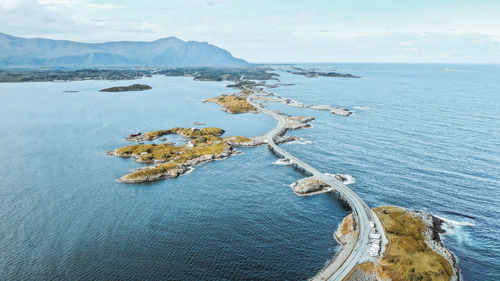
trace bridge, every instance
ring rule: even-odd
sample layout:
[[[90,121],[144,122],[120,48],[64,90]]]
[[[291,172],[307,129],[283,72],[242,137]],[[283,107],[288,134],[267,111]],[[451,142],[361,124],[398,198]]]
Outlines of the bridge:
[[[316,275],[312,280],[342,280],[358,263],[375,260],[376,258],[369,255],[370,241],[369,236],[372,230],[370,223],[374,224],[379,233],[382,237],[382,245],[386,240],[381,223],[373,212],[361,198],[347,186],[333,177],[323,173],[284,150],[275,143],[275,138],[284,135],[287,130],[285,118],[281,115],[265,108],[260,104],[253,102],[253,97],[262,90],[254,89],[247,89],[253,92],[247,99],[259,112],[270,116],[278,121],[277,126],[263,136],[272,151],[276,154],[290,160],[295,167],[312,175],[317,179],[327,184],[349,204],[352,210],[355,228],[358,232],[357,240],[353,248],[349,249],[350,253],[342,255],[338,255],[336,260],[330,263],[331,267],[327,266],[324,270]]]

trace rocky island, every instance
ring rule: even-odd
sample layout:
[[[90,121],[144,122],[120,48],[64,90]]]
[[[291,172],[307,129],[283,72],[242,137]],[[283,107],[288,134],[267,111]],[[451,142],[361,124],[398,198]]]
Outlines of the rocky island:
[[[222,129],[213,127],[199,128],[184,128],[177,127],[169,129],[153,131],[131,135],[125,140],[133,142],[137,142],[138,144],[126,146],[107,153],[108,155],[117,156],[124,158],[133,158],[136,162],[151,165],[145,167],[136,169],[132,172],[118,179],[122,183],[137,183],[150,182],[160,180],[167,178],[175,178],[189,171],[195,166],[211,161],[224,159],[234,154],[240,153],[235,149],[241,146],[252,147],[266,144],[268,142],[261,136],[253,137],[235,136],[221,137],[226,132]],[[287,130],[292,130],[310,127],[310,123],[314,118],[303,116],[287,116]],[[173,134],[179,135],[185,138],[185,144],[181,145],[177,145],[167,140],[164,136]],[[281,135],[276,141],[282,143],[297,140],[297,137]],[[156,140],[164,141],[162,143],[144,143]]]
[[[100,90],[100,92],[117,92],[136,91],[143,91],[152,89],[152,87],[148,85],[138,84],[132,84],[134,85],[124,86],[120,86],[108,88]]]
[[[158,139],[165,135],[176,134],[186,137],[187,142],[183,145],[179,145],[169,142],[145,144],[141,143],[120,148],[108,153],[109,155],[127,158],[133,158],[136,162],[155,165],[137,169],[119,179],[120,182],[129,183],[138,183],[155,181],[167,178],[175,178],[185,173],[190,170],[195,166],[210,161],[224,159],[237,152],[234,147],[241,146],[253,146],[261,144],[260,141],[250,138],[238,136],[236,137],[220,137],[225,131],[218,128],[174,128],[172,129],[149,132],[139,136],[127,138],[130,141],[150,141]]]
[[[216,97],[203,100],[203,102],[211,102],[216,103],[222,106],[222,110],[231,113],[257,113],[257,109],[247,101],[246,96],[243,91],[236,95],[237,94],[229,95],[221,95]]]
[[[307,177],[299,180],[291,184],[290,186],[297,195],[302,196],[308,196],[321,193],[332,191],[331,186],[319,180],[313,176],[311,177]],[[353,182],[352,176],[348,175],[334,174],[326,174],[333,177],[339,181],[345,184],[349,184]]]

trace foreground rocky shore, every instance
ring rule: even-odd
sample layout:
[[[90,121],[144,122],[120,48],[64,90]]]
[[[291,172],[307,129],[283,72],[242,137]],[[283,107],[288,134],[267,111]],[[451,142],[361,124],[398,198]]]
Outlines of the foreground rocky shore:
[[[373,209],[382,223],[389,242],[381,258],[357,265],[344,280],[349,281],[407,280],[438,281],[460,281],[460,274],[456,259],[450,251],[444,247],[439,235],[443,232],[441,226],[442,220],[427,213],[394,206],[386,206]],[[351,219],[346,218],[334,234],[340,244],[345,244],[350,237],[346,235],[353,231]]]

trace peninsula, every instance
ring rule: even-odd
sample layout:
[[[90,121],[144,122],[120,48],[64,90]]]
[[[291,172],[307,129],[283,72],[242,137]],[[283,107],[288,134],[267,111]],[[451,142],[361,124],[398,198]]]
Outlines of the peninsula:
[[[394,206],[384,206],[373,209],[381,222],[388,239],[388,244],[385,251],[380,259],[359,264],[352,270],[344,280],[351,281],[364,280],[368,281],[385,280],[402,280],[455,281],[460,280],[459,270],[456,259],[451,252],[444,247],[440,238],[442,220],[424,212],[409,210]],[[354,230],[352,215],[348,215],[343,221],[335,233],[335,237],[341,244],[345,244]]]

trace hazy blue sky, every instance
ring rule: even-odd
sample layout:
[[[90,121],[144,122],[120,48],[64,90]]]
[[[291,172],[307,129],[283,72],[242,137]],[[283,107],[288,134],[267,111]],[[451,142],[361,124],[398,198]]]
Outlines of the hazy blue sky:
[[[343,61],[398,62],[500,62],[500,0],[299,0],[162,0],[104,0],[100,1],[82,0],[0,0],[0,32],[21,36],[96,42],[124,40],[154,40],[162,37],[175,36],[185,40],[206,41],[229,50],[236,56],[255,62],[336,62]]]

